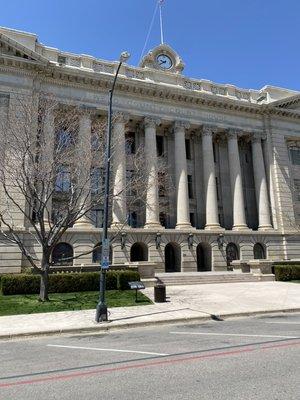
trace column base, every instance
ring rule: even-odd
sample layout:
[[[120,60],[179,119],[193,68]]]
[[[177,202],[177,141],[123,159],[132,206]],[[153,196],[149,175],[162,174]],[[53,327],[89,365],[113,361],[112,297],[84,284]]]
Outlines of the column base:
[[[192,227],[191,223],[177,223],[175,227],[175,229],[187,229],[191,230],[192,229],[197,229],[194,227]]]
[[[85,219],[80,220],[82,219],[79,220],[75,222],[73,227],[76,228],[84,228],[89,229],[87,228],[92,228],[95,226],[92,223]]]
[[[258,231],[268,231],[273,230],[273,227],[270,225],[263,225],[258,227]]]
[[[226,230],[219,225],[219,224],[207,224],[204,229],[207,230]]]
[[[144,229],[166,229],[158,222],[146,222],[144,226]]]
[[[234,231],[249,231],[253,230],[251,229],[246,225],[235,225],[237,226],[233,226],[232,229]]]

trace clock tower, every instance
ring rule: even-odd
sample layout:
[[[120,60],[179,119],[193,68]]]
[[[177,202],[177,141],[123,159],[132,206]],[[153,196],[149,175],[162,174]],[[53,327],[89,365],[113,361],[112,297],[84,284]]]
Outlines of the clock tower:
[[[185,65],[180,57],[171,47],[166,44],[160,44],[160,45],[151,50],[148,54],[144,56],[140,64],[140,68],[145,68],[154,69],[167,72],[178,74],[182,73]]]

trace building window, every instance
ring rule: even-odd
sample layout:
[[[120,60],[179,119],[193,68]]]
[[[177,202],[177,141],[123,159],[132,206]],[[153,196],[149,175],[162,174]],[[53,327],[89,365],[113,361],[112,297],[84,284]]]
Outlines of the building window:
[[[136,192],[134,186],[134,179],[135,177],[134,170],[126,170],[126,183],[127,195],[131,196],[136,194]]]
[[[159,197],[165,197],[166,195],[166,176],[164,172],[158,172],[158,189]]]
[[[62,129],[56,133],[56,148],[59,150],[65,150],[69,148],[74,142],[73,134],[72,133],[67,131],[67,130]]]
[[[185,143],[186,155],[186,159],[191,160],[191,143],[190,139],[185,139]]]
[[[53,264],[57,265],[72,266],[73,264],[73,259],[74,255],[73,248],[70,244],[66,243],[58,243],[54,248],[52,252],[52,260]]]
[[[105,179],[103,168],[97,167],[93,167],[91,170],[91,193],[94,194],[100,194],[102,193],[104,189]]]
[[[220,199],[219,192],[219,188],[218,179],[219,178],[215,177],[216,185],[216,187],[217,201],[221,200]]]
[[[157,153],[157,157],[158,155],[159,157],[164,155],[164,137],[162,136],[156,136]]]
[[[192,175],[187,175],[188,183],[188,194],[190,199],[193,199],[193,190]]]
[[[293,148],[290,148],[290,153],[291,161],[293,165],[300,165],[300,148],[295,147],[291,147]]]
[[[103,226],[103,221],[104,213],[103,209],[95,209],[91,210],[91,219],[94,226],[98,228],[102,228]]]
[[[71,185],[71,180],[69,168],[66,166],[63,165],[59,166],[56,177],[55,186],[55,191],[58,192],[67,193],[70,191]]]
[[[193,228],[194,226],[195,228],[195,213],[190,213],[190,222]]]
[[[216,146],[214,142],[213,143],[213,155],[214,161],[216,164]]]
[[[168,227],[167,218],[167,217],[166,213],[162,212],[160,212],[159,215],[159,220],[161,225],[166,228]]]
[[[128,225],[133,228],[136,228],[137,226],[137,214],[134,210],[133,212],[129,212],[128,215],[128,219],[127,217],[128,223]]]
[[[296,200],[296,201],[300,201],[300,179],[294,179],[294,190],[295,196],[294,196]]]
[[[127,134],[126,132],[125,149],[126,155],[130,155],[135,154],[136,149],[135,146],[135,133],[133,132],[128,132]]]

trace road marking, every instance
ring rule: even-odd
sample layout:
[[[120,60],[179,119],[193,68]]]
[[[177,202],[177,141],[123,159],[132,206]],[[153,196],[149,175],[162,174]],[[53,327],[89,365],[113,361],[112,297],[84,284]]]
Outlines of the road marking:
[[[139,351],[129,350],[115,349],[103,348],[85,347],[77,346],[57,345],[51,344],[47,344],[47,347],[54,347],[63,348],[74,349],[85,350],[104,351],[113,352],[130,353],[143,354],[154,355],[163,356],[167,356],[170,354],[151,352]]]
[[[300,325],[300,322],[291,322],[275,321],[265,321],[265,323],[270,324],[291,324]]]
[[[248,337],[269,338],[278,338],[293,339],[297,339],[300,337],[289,336],[269,335],[253,335],[243,334],[223,333],[214,333],[208,332],[210,333],[204,332],[183,332],[173,331],[175,332],[170,332],[170,334],[187,335],[198,335],[217,336],[227,336],[244,337]]]
[[[118,367],[97,369],[92,371],[80,372],[72,373],[61,375],[48,376],[39,378],[2,383],[0,383],[0,388],[7,388],[16,386],[29,385],[48,382],[55,381],[61,381],[70,379],[81,378],[88,376],[93,376],[106,373],[115,373],[121,371],[132,370],[141,368],[141,369],[168,365],[172,365],[185,362],[201,361],[202,360],[241,354],[244,353],[250,353],[261,349],[253,347],[251,348],[246,348],[229,351],[226,351],[214,353],[203,354],[196,356],[172,359],[165,359],[161,360],[122,366]],[[262,348],[265,350],[270,350],[284,346],[291,347],[291,346],[300,345],[300,341],[295,343],[289,343],[276,345]]]

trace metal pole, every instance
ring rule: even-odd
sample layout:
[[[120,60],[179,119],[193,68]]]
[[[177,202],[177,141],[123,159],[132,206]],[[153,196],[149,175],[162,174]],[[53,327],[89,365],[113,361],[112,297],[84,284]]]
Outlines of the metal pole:
[[[105,181],[104,204],[103,231],[102,229],[102,248],[101,265],[100,282],[99,301],[97,305],[95,318],[96,322],[108,321],[107,307],[105,299],[106,273],[107,267],[105,258],[106,256],[105,251],[105,246],[108,246],[108,251],[109,253],[108,230],[108,222],[110,179],[111,146],[112,116],[112,103],[114,90],[119,71],[123,61],[120,61],[113,82],[112,87],[109,91],[108,125],[106,138],[105,161]]]

